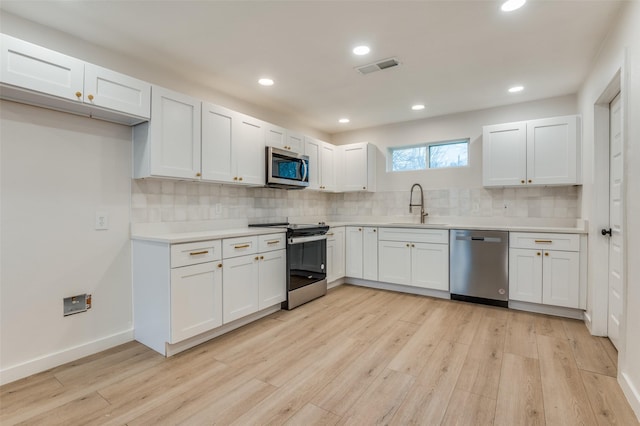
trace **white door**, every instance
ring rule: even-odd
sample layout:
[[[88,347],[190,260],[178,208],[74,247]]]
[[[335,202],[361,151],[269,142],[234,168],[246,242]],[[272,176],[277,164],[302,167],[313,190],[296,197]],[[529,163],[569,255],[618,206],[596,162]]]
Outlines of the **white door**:
[[[364,227],[363,246],[363,278],[366,279],[376,281],[378,280],[378,239],[377,228],[371,227]]]
[[[336,147],[326,142],[322,142],[321,147],[321,159],[320,164],[321,170],[320,177],[321,185],[320,189],[331,191],[335,191],[336,187]]]
[[[543,304],[573,308],[579,308],[580,285],[579,280],[579,252],[557,251],[545,251],[543,253],[542,276],[543,274]]]
[[[269,123],[265,123],[265,142],[266,146],[270,146],[282,149],[288,149],[287,140],[286,129],[278,126],[273,125]]]
[[[363,278],[363,228],[359,227],[346,227],[346,276],[354,278]]]
[[[409,285],[411,281],[411,250],[410,243],[394,241],[379,241],[379,281],[405,285]]]
[[[617,349],[620,343],[620,329],[623,316],[624,299],[623,286],[623,239],[622,235],[623,229],[622,213],[623,209],[622,187],[623,181],[623,169],[622,132],[621,133],[622,121],[620,94],[618,94],[610,104],[610,223],[611,235],[609,245],[609,286],[608,309],[608,336]]]
[[[235,175],[235,168],[232,162],[233,136],[233,124],[238,114],[231,110],[215,105],[203,101],[202,106],[202,179],[207,181],[228,182],[232,182]]]
[[[111,70],[91,64],[85,64],[84,88],[83,100],[86,103],[145,118],[150,118],[151,84]]]
[[[509,249],[509,299],[514,300],[533,303],[542,303],[542,250],[535,250],[515,248]]]
[[[578,121],[576,116],[567,116],[527,121],[527,184],[549,185],[556,184],[577,184],[577,125]]]
[[[226,324],[237,319],[259,311],[259,255],[247,255],[223,260],[223,323]]]
[[[290,131],[287,131],[287,140],[286,138],[288,149],[297,153],[304,153],[304,137],[302,134]]]
[[[305,137],[304,144],[304,152],[309,158],[309,184],[308,189],[319,190],[321,185],[320,180],[320,170],[321,142],[317,140]]]
[[[264,123],[261,121],[252,117],[240,114],[233,140],[234,152],[233,160],[237,167],[237,182],[242,184],[265,185],[265,142]]]
[[[260,254],[259,279],[259,309],[264,309],[280,303],[286,300],[286,250],[277,250]]]
[[[449,291],[449,279],[448,275],[449,271],[449,251],[448,244],[411,243],[411,285],[419,287],[445,291]]]
[[[496,186],[513,186],[526,184],[527,139],[526,130],[526,122],[516,122],[483,127],[483,186],[487,187]]]
[[[343,179],[341,189],[346,192],[353,191],[361,191],[366,189],[367,185],[367,143],[358,143],[346,146],[343,151],[344,171]]]

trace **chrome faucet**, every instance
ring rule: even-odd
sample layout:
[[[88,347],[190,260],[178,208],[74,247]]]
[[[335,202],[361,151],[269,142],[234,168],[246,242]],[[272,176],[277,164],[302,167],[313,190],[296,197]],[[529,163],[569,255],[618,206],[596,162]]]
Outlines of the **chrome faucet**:
[[[420,223],[423,224],[425,223],[425,217],[429,214],[425,212],[424,207],[424,199],[423,190],[420,184],[416,183],[412,186],[410,193],[409,210],[411,214],[412,210],[412,206],[413,207],[421,206],[420,215]],[[413,204],[412,200],[414,189],[417,185],[420,191],[420,204]]]

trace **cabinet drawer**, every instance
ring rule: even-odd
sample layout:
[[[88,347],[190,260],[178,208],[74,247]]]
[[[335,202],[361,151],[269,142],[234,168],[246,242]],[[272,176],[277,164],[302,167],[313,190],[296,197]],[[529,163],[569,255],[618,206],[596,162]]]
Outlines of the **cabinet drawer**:
[[[278,234],[274,234],[262,235],[258,236],[258,251],[262,253],[275,250],[284,249],[286,248],[286,233],[280,233]]]
[[[399,228],[379,228],[379,235],[378,240],[383,241],[415,242],[422,243],[431,243],[448,244],[449,236],[449,230],[433,229]]]
[[[223,249],[223,257],[228,258],[257,253],[258,249],[258,236],[246,236],[248,237],[243,237],[224,239],[222,243]]]
[[[221,243],[219,239],[199,242],[178,244],[171,244],[171,268],[173,268],[219,260],[222,258]]]
[[[535,233],[528,233],[510,232],[510,248],[536,249],[543,250],[580,251],[580,236],[576,234]]]

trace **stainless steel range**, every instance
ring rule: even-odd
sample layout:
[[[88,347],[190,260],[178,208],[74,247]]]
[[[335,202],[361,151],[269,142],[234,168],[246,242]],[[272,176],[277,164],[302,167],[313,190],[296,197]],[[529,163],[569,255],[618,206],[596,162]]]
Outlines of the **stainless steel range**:
[[[329,228],[325,223],[315,224],[301,224],[273,223],[271,224],[257,224],[249,226],[270,227],[278,227],[286,229],[287,237],[287,300],[282,304],[282,308],[289,310],[322,296],[327,293],[326,266],[326,234]]]

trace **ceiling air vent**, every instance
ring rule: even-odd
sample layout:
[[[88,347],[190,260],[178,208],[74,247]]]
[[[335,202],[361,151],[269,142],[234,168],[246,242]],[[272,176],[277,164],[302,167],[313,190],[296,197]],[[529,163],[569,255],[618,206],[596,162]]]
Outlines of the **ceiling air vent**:
[[[374,72],[398,66],[401,63],[395,58],[389,58],[378,61],[375,63],[362,66],[356,68],[357,71],[364,75]]]

